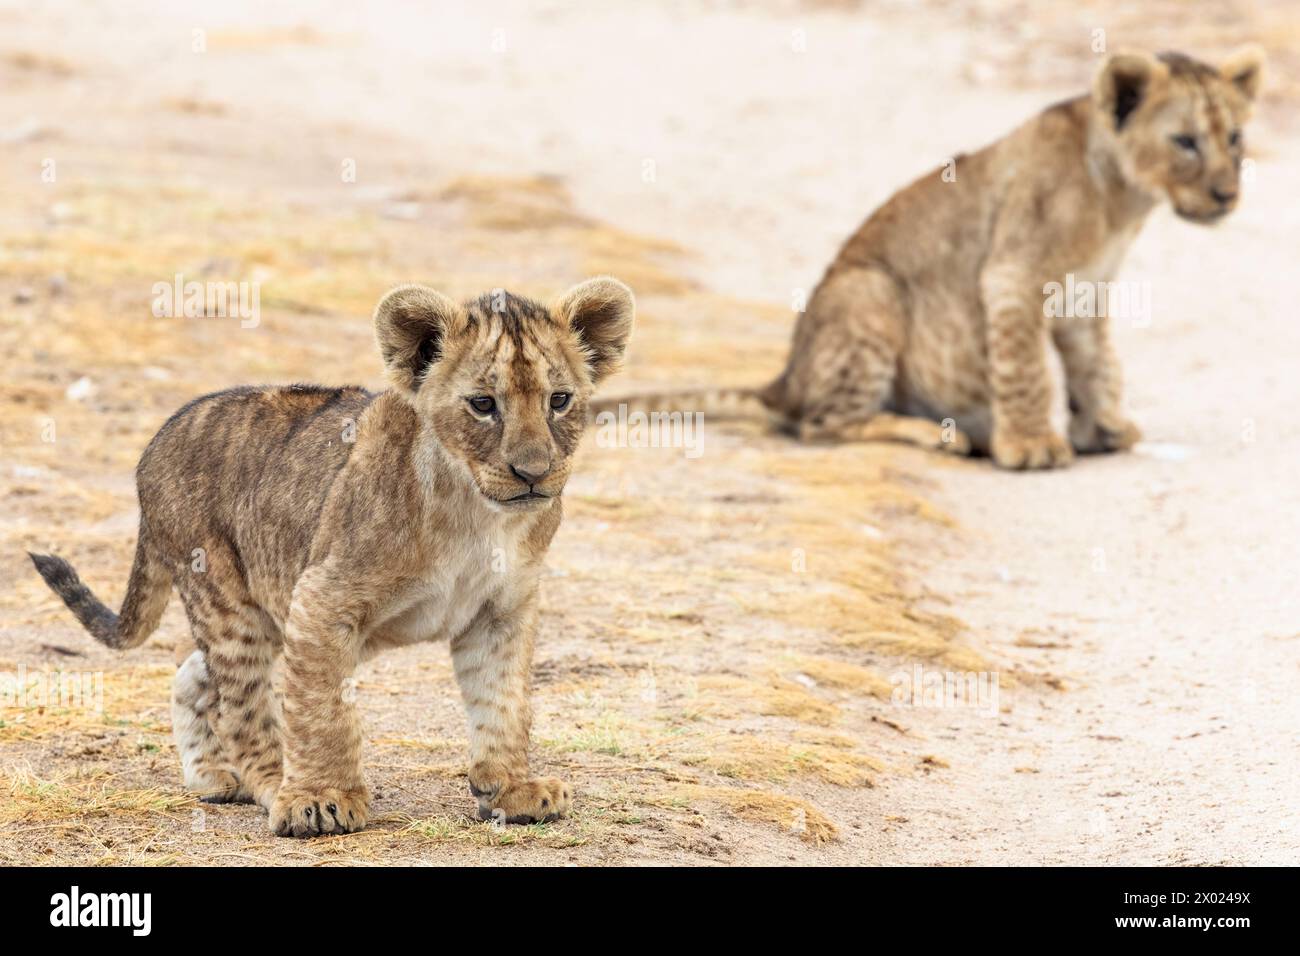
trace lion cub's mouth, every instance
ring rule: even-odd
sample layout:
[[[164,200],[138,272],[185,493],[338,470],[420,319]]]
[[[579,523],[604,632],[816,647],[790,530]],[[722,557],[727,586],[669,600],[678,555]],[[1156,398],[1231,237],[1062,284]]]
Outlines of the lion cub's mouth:
[[[533,503],[550,500],[550,496],[542,493],[531,490],[507,499],[498,499],[498,503],[508,506],[515,505],[527,505]]]
[[[1203,211],[1185,210],[1175,207],[1176,214],[1185,220],[1201,224],[1213,224],[1225,218],[1233,209],[1225,208]]]

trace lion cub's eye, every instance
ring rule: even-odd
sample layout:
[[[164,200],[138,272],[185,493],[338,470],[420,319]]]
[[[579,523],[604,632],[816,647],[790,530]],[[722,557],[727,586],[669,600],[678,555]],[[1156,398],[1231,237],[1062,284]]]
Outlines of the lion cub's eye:
[[[493,397],[483,396],[468,399],[469,403],[473,409],[481,414],[490,414],[495,410],[496,404]]]
[[[558,392],[552,394],[550,401],[550,405],[553,410],[561,411],[568,407],[572,397],[570,393]]]
[[[1241,132],[1238,128],[1231,131],[1229,138],[1229,143],[1230,147],[1237,147],[1241,142]]]
[[[1195,137],[1190,135],[1176,135],[1171,138],[1174,144],[1181,149],[1194,153],[1198,151],[1197,142]]]

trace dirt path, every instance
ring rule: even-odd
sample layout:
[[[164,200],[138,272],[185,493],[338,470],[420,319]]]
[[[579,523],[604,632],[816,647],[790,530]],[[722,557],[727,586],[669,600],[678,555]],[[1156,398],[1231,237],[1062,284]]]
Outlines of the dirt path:
[[[1300,391],[1293,364],[1300,338],[1288,307],[1300,286],[1275,256],[1275,243],[1298,237],[1296,212],[1268,199],[1263,185],[1239,217],[1216,234],[1192,230],[1166,216],[1151,224],[1125,271],[1127,277],[1150,276],[1157,301],[1151,328],[1125,330],[1119,343],[1130,381],[1131,406],[1149,441],[1137,454],[1084,462],[1066,473],[1018,478],[974,468],[944,478],[944,496],[973,537],[965,559],[937,566],[934,579],[957,599],[964,619],[985,631],[993,648],[1061,676],[1068,692],[1045,699],[1019,698],[1004,727],[957,735],[956,774],[975,812],[955,827],[960,856],[983,862],[1018,860],[1148,863],[1295,863],[1300,799],[1300,709],[1293,691],[1300,649],[1300,606],[1296,589],[1297,535],[1300,530],[1296,409]],[[1275,184],[1295,175],[1295,166],[1269,163],[1260,172]],[[1252,279],[1235,280],[1246,262]]]

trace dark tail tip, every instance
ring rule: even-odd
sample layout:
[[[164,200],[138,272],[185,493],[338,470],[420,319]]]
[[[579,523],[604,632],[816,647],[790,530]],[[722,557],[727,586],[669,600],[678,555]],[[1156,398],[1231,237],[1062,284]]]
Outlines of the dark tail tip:
[[[56,556],[27,552],[44,581],[57,593],[62,595],[68,587],[79,582],[76,574],[71,565],[65,560]]]
[[[52,555],[45,555],[28,552],[37,570],[50,588],[57,594],[85,628],[97,639],[112,647],[120,647],[120,637],[117,632],[118,616],[98,601],[81,581],[73,568],[65,559]]]

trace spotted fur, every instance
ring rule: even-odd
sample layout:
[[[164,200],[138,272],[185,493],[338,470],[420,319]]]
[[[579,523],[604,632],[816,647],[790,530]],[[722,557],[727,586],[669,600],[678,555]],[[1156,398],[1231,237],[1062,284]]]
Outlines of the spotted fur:
[[[172,701],[174,733],[186,784],[210,800],[251,800],[267,808],[274,833],[297,836],[358,830],[366,824],[370,802],[361,767],[361,732],[349,679],[361,659],[386,648],[446,638],[469,717],[469,784],[482,816],[517,822],[551,819],[569,809],[572,791],[564,782],[529,775],[529,687],[540,565],[561,518],[561,498],[595,384],[617,366],[630,331],[635,306],[627,287],[603,277],[578,285],[548,307],[502,291],[462,305],[420,285],[397,288],[380,302],[375,315],[376,337],[392,389],[376,394],[357,388],[285,387],[239,388],[195,399],[172,417],[151,441],[136,472],[142,517],[136,558],[120,617],[96,599],[62,558],[32,555],[39,572],[95,637],[112,647],[136,647],[155,628],[173,585],[182,596],[197,649],[177,672]],[[272,665],[282,661],[283,701],[272,689]]]

